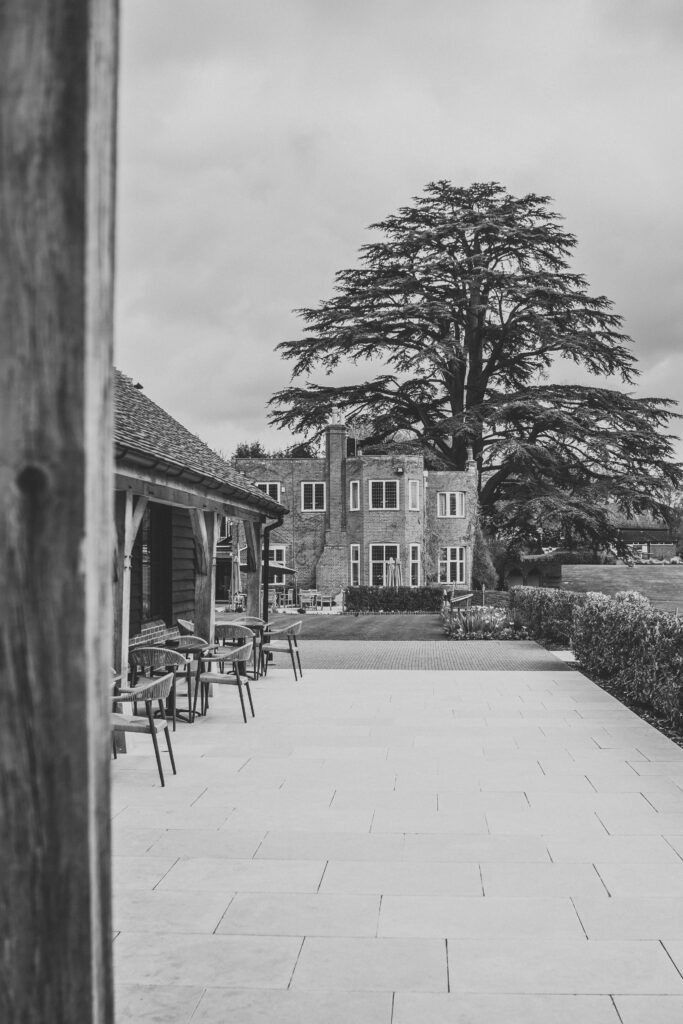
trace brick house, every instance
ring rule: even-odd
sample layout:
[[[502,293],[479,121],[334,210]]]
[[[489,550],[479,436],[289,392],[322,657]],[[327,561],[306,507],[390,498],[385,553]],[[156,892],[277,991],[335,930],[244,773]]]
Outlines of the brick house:
[[[299,589],[314,588],[324,594],[333,595],[350,585],[387,585],[393,564],[399,565],[402,586],[454,585],[469,589],[471,583],[473,530],[477,506],[477,475],[475,462],[470,458],[464,471],[426,471],[422,455],[347,454],[347,434],[344,422],[330,422],[325,431],[325,455],[320,458],[239,458],[234,464],[272,498],[291,509],[283,525],[272,532],[269,558],[296,570]]]

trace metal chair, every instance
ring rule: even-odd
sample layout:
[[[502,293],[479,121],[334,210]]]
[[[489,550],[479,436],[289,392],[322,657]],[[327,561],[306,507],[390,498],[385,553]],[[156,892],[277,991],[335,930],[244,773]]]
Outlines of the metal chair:
[[[253,641],[247,641],[243,645],[234,647],[227,647],[210,654],[202,656],[201,661],[204,666],[211,664],[218,666],[219,672],[200,672],[198,676],[198,682],[202,689],[202,697],[204,701],[204,692],[208,693],[209,685],[227,685],[237,687],[244,721],[248,722],[242,689],[246,687],[252,718],[255,714],[248,675],[239,671],[248,661],[252,654],[252,647]],[[233,671],[225,669],[228,664]]]
[[[302,621],[300,620],[288,625],[264,630],[263,638],[260,649],[260,668],[263,675],[267,675],[269,655],[274,655],[280,653],[288,653],[291,659],[295,680],[297,679],[297,662],[300,676],[303,676],[297,639],[302,627]]]
[[[149,734],[152,738],[161,785],[165,786],[164,775],[161,760],[157,734],[161,730],[165,731],[169,756],[173,774],[177,774],[165,710],[165,703],[168,699],[175,683],[175,669],[165,675],[157,678],[147,679],[143,682],[130,688],[122,688],[113,695],[113,701],[117,703],[132,703],[134,712],[132,717],[119,712],[112,712],[111,718],[113,755],[117,757],[115,737],[117,733],[126,733]],[[138,702],[144,702],[146,715],[142,717],[135,714]],[[153,700],[158,702],[160,717],[156,718],[152,710]]]
[[[141,646],[133,648],[129,651],[129,664],[132,672],[131,683],[134,688],[140,677],[154,678],[167,673],[171,670],[172,680],[170,691],[170,706],[174,732],[176,728],[177,693],[176,680],[178,669],[188,669],[188,660],[179,650],[158,646]]]

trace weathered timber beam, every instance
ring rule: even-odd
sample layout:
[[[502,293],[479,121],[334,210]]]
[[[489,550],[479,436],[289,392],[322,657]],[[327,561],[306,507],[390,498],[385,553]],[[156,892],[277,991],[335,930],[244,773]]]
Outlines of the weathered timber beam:
[[[204,571],[195,571],[195,609],[194,614],[195,632],[213,643],[215,628],[215,589],[216,565],[217,517],[215,513],[191,510],[190,515],[195,543],[202,553]]]
[[[0,1016],[1,1022],[113,1024],[109,799],[112,560],[112,315],[113,303],[115,119],[118,14],[116,0],[1,0],[0,5],[0,239],[0,595],[0,675],[3,695],[0,734]]]
[[[248,550],[248,562],[250,569],[246,574],[247,614],[251,616],[260,616],[260,589],[262,565],[262,529],[260,523],[245,522],[244,527]]]
[[[231,518],[261,522],[265,520],[265,514],[246,505],[231,499],[223,498],[216,492],[198,487],[192,489],[180,480],[176,483],[169,483],[166,478],[145,473],[125,473],[117,471],[115,475],[115,486],[117,490],[128,490],[157,502],[187,508],[197,508],[222,514]]]
[[[148,502],[147,498],[133,495],[131,491],[116,491],[115,496],[115,528],[116,532],[115,561],[116,570],[114,596],[114,629],[113,662],[117,672],[127,669],[128,659],[129,629],[131,590],[132,551]]]

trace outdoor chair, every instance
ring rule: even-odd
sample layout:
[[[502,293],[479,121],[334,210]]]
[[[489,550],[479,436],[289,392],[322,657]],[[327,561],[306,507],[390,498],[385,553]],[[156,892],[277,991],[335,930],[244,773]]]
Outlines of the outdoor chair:
[[[202,666],[217,665],[219,672],[201,671],[198,676],[198,684],[202,691],[203,714],[208,706],[208,690],[211,685],[227,685],[237,687],[244,721],[247,724],[247,717],[242,688],[246,689],[252,716],[255,717],[253,702],[247,674],[241,672],[241,668],[245,666],[252,654],[252,639],[239,646],[223,648],[201,657]]]
[[[248,627],[254,635],[253,658],[253,679],[258,678],[259,672],[259,650],[263,632],[268,625],[265,620],[257,616],[241,615],[240,617],[232,621],[231,625],[238,625]]]
[[[300,599],[300,607],[303,609],[315,609],[317,606],[319,596],[317,590],[301,590],[299,595]]]
[[[303,676],[297,639],[302,627],[302,620],[281,627],[265,629],[260,650],[260,667],[263,675],[267,675],[269,656],[281,653],[289,654],[296,681],[297,677],[297,662],[300,676]]]
[[[196,661],[195,677],[200,672],[200,655],[204,652],[212,649],[212,645],[204,638],[191,633],[181,635],[179,639],[171,642],[172,648],[182,654],[186,659],[186,668],[185,677],[188,714],[188,722],[193,723],[196,711],[196,691],[198,685],[195,678],[193,684],[193,666]]]
[[[169,756],[173,772],[177,775],[165,710],[165,704],[172,692],[175,681],[175,669],[160,677],[147,679],[135,686],[120,689],[112,698],[115,703],[133,703],[133,717],[119,712],[112,712],[111,718],[113,755],[117,759],[116,740],[116,733],[150,734],[152,738],[161,785],[165,786],[164,775],[161,760],[157,733],[162,730],[165,732]],[[145,704],[145,716],[137,716],[136,712],[138,701]],[[152,708],[153,701],[158,702],[160,718],[155,717]]]
[[[176,624],[181,635],[193,635],[195,628],[194,623],[188,620],[182,619],[180,618],[176,620]]]
[[[189,671],[188,659],[179,651],[167,647],[153,646],[142,646],[133,648],[129,652],[129,663],[131,670],[131,681],[133,688],[141,677],[155,678],[171,671],[172,679],[169,705],[171,711],[174,731],[176,730],[177,704],[177,674],[179,669],[184,669],[187,675]],[[188,709],[192,702],[188,701]]]

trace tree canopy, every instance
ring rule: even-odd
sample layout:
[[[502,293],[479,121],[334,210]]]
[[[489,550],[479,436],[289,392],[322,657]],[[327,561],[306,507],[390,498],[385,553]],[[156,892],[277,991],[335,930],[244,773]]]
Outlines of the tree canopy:
[[[485,524],[516,535],[535,536],[540,526],[557,532],[563,542],[612,540],[608,501],[627,514],[646,511],[662,516],[669,491],[681,480],[667,429],[675,403],[663,398],[636,397],[628,391],[639,375],[629,337],[622,331],[622,319],[605,296],[590,296],[586,280],[570,266],[577,239],[564,229],[547,196],[514,196],[497,183],[474,184],[466,189],[441,180],[429,184],[409,205],[371,227],[380,237],[361,248],[359,266],[338,272],[333,296],[313,308],[298,310],[304,324],[303,338],[278,345],[284,358],[293,361],[292,384],[271,397],[271,422],[311,438],[320,432],[334,404],[350,419],[369,419],[373,427],[363,446],[390,441],[397,434],[440,466],[462,469],[471,445],[480,471],[480,499]],[[550,383],[547,372],[563,358],[598,378],[617,377],[617,387]],[[308,375],[321,370],[329,376],[345,364],[381,363],[380,371],[354,384],[339,385],[314,383]]]

